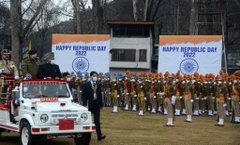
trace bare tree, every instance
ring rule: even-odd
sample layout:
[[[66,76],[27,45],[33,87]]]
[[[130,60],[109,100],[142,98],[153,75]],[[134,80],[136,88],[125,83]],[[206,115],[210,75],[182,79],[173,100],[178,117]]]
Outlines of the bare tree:
[[[195,33],[195,24],[197,17],[197,3],[198,5],[197,0],[191,0],[191,9],[190,18],[189,33],[190,35],[194,35]]]
[[[15,62],[16,62],[18,66],[22,56],[22,44],[27,35],[29,34],[36,24],[36,21],[40,20],[38,18],[38,17],[41,11],[47,2],[47,0],[41,0],[35,10],[33,10],[33,14],[31,18],[27,21],[24,20],[25,23],[26,21],[26,24],[23,24],[23,18],[25,13],[25,11],[22,12],[22,1],[18,0],[11,0],[10,3],[11,24],[11,28],[12,50],[12,57]],[[30,9],[30,7],[26,9],[26,10]],[[31,2],[30,5],[32,4]]]
[[[103,4],[102,6],[103,2],[102,0],[92,0],[92,6],[94,26],[95,30],[94,32],[97,33],[102,33],[103,27]]]

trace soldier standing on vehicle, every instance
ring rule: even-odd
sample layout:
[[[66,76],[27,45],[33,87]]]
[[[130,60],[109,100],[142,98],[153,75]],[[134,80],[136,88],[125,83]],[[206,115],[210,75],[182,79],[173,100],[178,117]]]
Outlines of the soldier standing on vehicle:
[[[37,51],[35,50],[31,50],[28,52],[28,56],[23,59],[21,65],[22,63],[22,74],[24,78],[29,79],[33,78],[37,78],[37,74],[38,68],[40,64],[40,60],[37,56]]]
[[[7,93],[8,84],[4,83],[4,78],[9,77],[11,78],[15,78],[17,81],[19,78],[19,73],[17,68],[14,62],[10,60],[11,56],[11,54],[9,50],[5,49],[3,49],[1,53],[2,55],[2,60],[0,62],[0,76],[1,74],[0,83],[0,93],[1,95],[0,104],[5,104],[6,95],[2,95],[2,93]]]

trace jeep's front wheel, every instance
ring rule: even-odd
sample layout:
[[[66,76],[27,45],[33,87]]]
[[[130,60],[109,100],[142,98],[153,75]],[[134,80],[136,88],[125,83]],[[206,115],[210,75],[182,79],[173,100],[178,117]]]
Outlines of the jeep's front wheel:
[[[31,128],[29,124],[25,122],[24,122],[21,127],[20,133],[20,137],[21,145],[32,145],[32,137]]]
[[[89,145],[90,143],[91,137],[91,133],[82,133],[82,137],[78,138],[76,137],[74,138],[75,144],[76,145]]]

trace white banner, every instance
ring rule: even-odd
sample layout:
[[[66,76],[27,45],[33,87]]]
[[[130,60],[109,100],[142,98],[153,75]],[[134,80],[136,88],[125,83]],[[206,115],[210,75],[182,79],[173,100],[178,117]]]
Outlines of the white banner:
[[[64,72],[72,72],[79,73],[79,72],[83,73],[87,72],[89,73],[92,71],[100,72],[104,73],[109,72],[109,63],[110,59],[109,57],[110,43],[110,39],[109,35],[78,35],[72,34],[74,35],[68,34],[54,34],[52,37],[52,52],[54,52],[55,56],[55,61],[59,66],[61,71]]]
[[[160,44],[159,47],[159,53],[158,72],[164,73],[168,71],[170,73],[176,73],[179,69],[182,74],[193,74],[197,72],[203,75],[209,73],[216,75],[218,74],[221,68],[222,50],[222,36],[199,36],[193,35],[195,36],[160,36],[159,39]]]

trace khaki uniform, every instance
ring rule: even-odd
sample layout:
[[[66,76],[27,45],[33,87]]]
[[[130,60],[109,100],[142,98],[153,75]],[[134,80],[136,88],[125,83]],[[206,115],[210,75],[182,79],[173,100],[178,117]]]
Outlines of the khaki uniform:
[[[234,116],[233,115],[234,119],[233,117],[234,122],[240,123],[240,103],[239,105],[240,101],[240,93],[239,93],[240,91],[239,84],[234,84],[232,87],[232,93],[233,91],[232,98],[232,103],[233,107],[232,105],[233,110],[233,114]]]
[[[199,101],[201,97],[201,85],[197,82],[196,82],[192,85],[194,85],[194,94],[193,92],[194,100],[194,115],[198,116],[199,114],[199,107],[200,109],[199,105],[200,103],[199,102],[201,101]]]
[[[218,85],[216,88],[216,93],[217,97],[216,102],[217,102],[216,107],[217,105],[217,110],[219,118],[219,121],[217,125],[224,125],[224,119],[225,113],[224,115],[225,107],[224,109],[225,98],[224,96],[225,92],[224,92],[225,90],[223,85]]]
[[[40,64],[40,59],[38,58],[34,59],[34,60],[29,57],[25,57],[22,61],[22,75],[25,77],[27,73],[31,74],[32,78],[37,78],[37,74],[38,68]]]
[[[181,92],[181,87],[180,83],[177,83],[175,88],[176,92],[176,96],[175,111],[175,115],[179,116],[180,115],[181,105],[181,100],[182,92],[181,94],[182,90]]]
[[[130,98],[131,84],[132,83],[128,80],[125,80],[124,83],[124,101],[125,109],[123,110],[128,111],[129,110],[130,102],[131,104]]]
[[[171,103],[171,98],[173,94],[173,91],[174,89],[172,85],[166,84],[164,87],[164,105],[167,110],[168,114],[168,118],[173,118],[173,107]]]
[[[111,95],[111,85],[110,80],[106,79],[108,80],[105,80],[104,85],[105,91],[105,95],[104,100],[105,106],[112,106]]]
[[[0,69],[2,70],[2,74],[8,76],[14,76],[12,77],[16,76],[19,76],[19,73],[17,68],[14,62],[9,60],[8,61],[2,60],[0,62]]]
[[[163,81],[162,80],[158,80],[157,85],[157,98],[158,112],[162,112],[164,99],[163,100],[163,95],[161,95],[163,91]]]
[[[155,81],[152,81],[152,83],[150,85],[150,97],[149,95],[150,99],[151,109],[152,109],[151,113],[156,113],[157,104],[156,99],[155,83]]]
[[[1,98],[0,100],[0,104],[5,104],[6,102],[6,98],[7,96],[3,93],[7,93],[8,83],[7,85],[4,81],[4,77],[10,77],[19,76],[19,74],[16,66],[14,62],[9,60],[8,61],[2,60],[0,62],[0,68],[2,76],[2,78],[0,78],[0,94]]]
[[[139,115],[143,115],[143,111],[145,110],[145,101],[144,97],[145,99],[144,88],[144,84],[142,83],[138,83],[136,88],[137,88],[138,97],[137,102],[138,100],[139,114]]]
[[[136,90],[137,92],[136,87],[136,82],[132,82],[131,85],[131,93],[132,107],[132,111],[135,111],[133,112],[137,111],[137,94]]]
[[[208,87],[209,87],[209,94],[207,98],[208,113],[210,113],[207,115],[213,115],[214,110],[215,112],[215,108],[216,100],[215,102],[216,98],[216,93],[215,95],[216,91],[216,88],[213,84],[212,82]]]
[[[193,90],[191,82],[187,83],[186,83],[183,88],[184,92],[183,95],[184,93],[184,100],[186,111],[187,117],[186,122],[192,122],[192,118],[191,118],[193,113],[192,110],[192,102],[191,104],[192,96],[192,92]]]
[[[165,84],[164,87],[164,109],[165,107],[168,113],[167,115],[168,121],[167,126],[173,126],[173,106],[171,102],[171,98],[173,94],[173,90],[174,90],[173,86],[169,84]]]
[[[118,106],[118,100],[119,96],[118,83],[115,81],[114,80],[111,84],[111,89],[113,104],[114,106]]]

